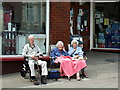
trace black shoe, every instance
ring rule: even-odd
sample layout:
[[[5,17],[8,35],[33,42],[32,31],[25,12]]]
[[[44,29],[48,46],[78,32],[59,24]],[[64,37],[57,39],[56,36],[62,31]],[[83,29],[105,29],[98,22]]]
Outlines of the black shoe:
[[[80,78],[83,79],[84,79],[84,77],[81,73],[80,75]]]
[[[68,77],[68,80],[71,81],[71,79],[72,78]]]
[[[45,76],[41,76],[41,83],[43,84],[47,84],[47,78]]]
[[[88,78],[88,75],[84,72],[82,72],[82,76],[85,76],[83,77]]]
[[[38,80],[34,77],[36,76],[32,76],[31,78],[31,82],[32,81],[34,85],[39,85]]]

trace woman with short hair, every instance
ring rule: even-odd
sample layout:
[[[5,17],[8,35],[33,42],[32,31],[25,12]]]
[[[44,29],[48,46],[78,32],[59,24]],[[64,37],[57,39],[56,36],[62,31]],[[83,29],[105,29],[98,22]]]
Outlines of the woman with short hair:
[[[61,41],[58,41],[56,45],[56,48],[52,49],[51,54],[50,52],[50,56],[56,58],[62,56],[60,55],[65,56],[69,56],[69,53],[65,50],[64,45],[65,44]]]
[[[63,75],[68,76],[68,77],[70,81],[70,77],[77,73],[83,68],[87,66],[84,60],[83,61],[81,60],[82,61],[76,60],[74,60],[78,57],[74,58],[70,57],[69,53],[65,51],[62,41],[58,41],[56,45],[58,47],[54,49],[53,49],[50,55],[52,57],[56,58],[54,62],[55,63],[61,62],[60,63],[60,70],[61,76],[65,76]],[[77,80],[80,81],[80,78],[78,74],[77,75]]]
[[[74,61],[74,65],[75,63],[77,68],[78,66],[79,68],[78,67],[79,70],[76,75],[76,79],[79,81],[81,79],[80,76],[80,71],[87,66],[86,62],[83,57],[83,53],[85,53],[81,50],[83,49],[77,45],[79,45],[79,42],[76,40],[72,40],[71,43],[71,47],[70,47],[68,52],[70,56],[71,56]],[[81,69],[79,65],[83,66],[82,67]]]

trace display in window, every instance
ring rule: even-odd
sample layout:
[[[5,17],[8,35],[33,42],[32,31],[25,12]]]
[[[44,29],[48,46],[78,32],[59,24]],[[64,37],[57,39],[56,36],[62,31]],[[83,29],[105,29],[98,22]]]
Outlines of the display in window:
[[[119,22],[116,22],[115,20],[115,22],[111,24],[109,22],[109,26],[108,24],[106,29],[105,26],[107,25],[103,26],[102,24],[95,24],[98,25],[98,28],[96,28],[97,30],[96,29],[97,33],[96,31],[97,39],[96,44],[97,42],[96,48],[98,45],[98,48],[120,48],[120,28],[119,30],[120,26]]]
[[[100,18],[102,16],[99,14],[95,14],[95,18]]]
[[[104,18],[104,25],[109,25],[109,18]]]
[[[3,46],[2,44],[3,48],[2,46],[3,51],[2,54],[5,55],[15,55],[16,53],[16,39],[17,33],[15,32],[9,31],[5,31],[1,34],[3,34],[2,42]]]
[[[71,8],[70,11],[70,34],[73,35],[73,22],[74,24],[73,17],[73,8]]]
[[[84,9],[79,9],[78,15],[77,18],[77,30],[81,31],[85,31],[83,30],[87,31],[89,29],[87,27],[88,23],[87,18],[88,20],[88,11]]]
[[[95,28],[94,39],[95,43],[94,44],[95,48],[114,48],[119,49],[120,47],[120,24],[117,14],[118,10],[118,6],[117,3],[109,3],[109,6],[106,2],[106,4],[95,3]],[[111,7],[112,7],[110,11],[109,8]]]
[[[96,24],[100,24],[100,19],[96,19]]]
[[[21,54],[23,46],[24,45],[25,45],[27,39],[26,36],[30,34],[40,34],[45,35],[46,33],[46,2],[28,2],[24,3],[25,2],[20,2],[16,3],[12,2],[6,3],[8,2],[3,2],[2,4],[3,8],[3,12],[4,20],[3,18],[4,27],[2,33],[2,55],[12,55]],[[46,53],[46,46],[45,41],[46,43],[46,37],[44,37],[44,39],[42,38],[39,43],[44,44],[44,46],[39,46],[42,47],[43,52]],[[44,3],[44,5],[42,4]]]
[[[103,23],[104,22],[102,17],[101,19],[100,17],[100,23]]]
[[[10,27],[10,25],[8,26],[8,22],[9,23],[11,23],[12,14],[12,10],[8,10],[10,11],[4,11],[4,29],[7,30],[8,30],[8,28],[9,26]],[[9,29],[10,30],[10,28]]]

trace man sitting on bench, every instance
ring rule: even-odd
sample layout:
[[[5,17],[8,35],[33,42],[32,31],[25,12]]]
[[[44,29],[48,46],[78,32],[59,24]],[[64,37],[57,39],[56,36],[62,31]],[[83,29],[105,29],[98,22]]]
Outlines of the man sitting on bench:
[[[23,54],[26,58],[27,56],[29,60],[28,61],[28,66],[29,64],[31,74],[30,77],[34,84],[35,85],[39,85],[39,84],[35,76],[35,70],[34,66],[35,62],[37,65],[38,63],[39,69],[41,68],[42,71],[41,76],[41,82],[42,84],[46,84],[47,83],[46,80],[46,75],[48,75],[47,66],[47,65],[46,61],[43,61],[39,60],[39,56],[42,54],[40,48],[35,44],[34,43],[34,36],[33,35],[29,35],[28,37],[29,43],[24,46],[22,56]]]

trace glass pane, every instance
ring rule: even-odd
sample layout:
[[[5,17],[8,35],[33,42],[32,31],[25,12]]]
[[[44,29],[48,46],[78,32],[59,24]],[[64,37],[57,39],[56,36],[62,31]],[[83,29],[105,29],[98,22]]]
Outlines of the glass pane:
[[[33,3],[26,3],[22,4],[22,14],[21,12],[22,16],[22,19],[21,17],[22,21],[21,26],[20,25],[20,30],[18,31],[25,33],[36,33],[45,34],[46,28],[45,29],[46,25],[46,22],[45,24],[46,20],[46,3],[44,2],[37,2]]]
[[[84,9],[80,9],[78,10],[77,23],[77,30],[83,31],[87,31],[88,29],[88,10]]]
[[[4,31],[2,33],[2,54],[5,55],[10,55],[21,54],[24,46],[27,42],[27,39],[28,35],[33,34],[35,35],[35,43],[37,43],[43,52],[44,54],[46,50],[45,51],[46,43],[45,45],[46,39],[46,7],[46,2],[28,2],[30,3],[22,2],[15,2],[9,3],[5,2],[4,4],[3,2],[3,8],[4,14],[3,12],[4,18]]]
[[[95,31],[94,36],[94,47],[97,48],[120,48],[120,23],[118,18],[118,14],[116,13],[118,13],[117,9],[118,7],[117,3],[105,3],[107,4],[101,3],[96,3],[95,6],[96,6],[95,9],[96,10],[95,13],[95,29],[94,33]]]
[[[17,33],[15,32],[3,32],[2,35],[3,36],[2,39],[2,47],[3,45],[2,50],[2,54],[9,55],[15,55],[16,53],[16,39]]]
[[[34,22],[34,14],[33,11],[34,13],[34,8],[33,4],[27,4],[27,21],[30,23]]]

